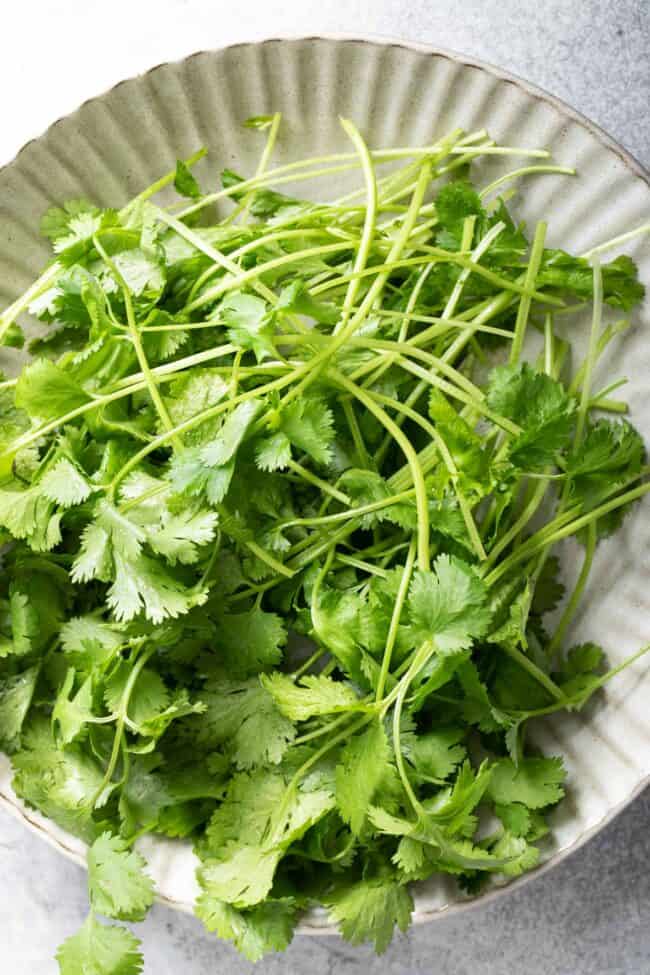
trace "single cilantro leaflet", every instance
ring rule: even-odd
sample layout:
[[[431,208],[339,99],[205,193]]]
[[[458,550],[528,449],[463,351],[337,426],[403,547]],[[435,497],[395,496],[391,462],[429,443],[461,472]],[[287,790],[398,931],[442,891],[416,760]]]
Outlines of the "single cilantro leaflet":
[[[57,953],[60,975],[78,975],[82,972],[92,975],[137,975],[143,970],[143,960],[138,940],[130,931],[118,925],[102,925],[91,913],[78,933],[70,937],[62,944]]]
[[[99,913],[118,920],[129,921],[142,920],[153,901],[154,893],[152,882],[145,872],[145,861],[137,852],[129,850],[127,845],[121,838],[104,833],[95,840],[88,854],[88,878],[91,902],[94,909]]]

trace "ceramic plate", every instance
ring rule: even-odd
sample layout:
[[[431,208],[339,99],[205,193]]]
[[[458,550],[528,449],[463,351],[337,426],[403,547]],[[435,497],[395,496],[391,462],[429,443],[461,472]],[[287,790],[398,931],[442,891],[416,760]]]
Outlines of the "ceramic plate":
[[[24,148],[0,173],[0,299],[4,305],[26,288],[50,254],[38,231],[39,219],[48,205],[84,195],[101,205],[118,206],[202,144],[210,150],[198,171],[204,185],[214,184],[223,165],[250,174],[257,162],[258,141],[240,123],[249,116],[280,110],[285,120],[275,159],[279,164],[297,157],[349,149],[337,116],[352,117],[373,147],[425,144],[453,128],[486,128],[499,143],[548,148],[559,163],[577,168],[578,178],[545,175],[525,179],[514,209],[523,220],[547,219],[550,243],[578,252],[650,220],[650,187],[642,168],[600,130],[554,98],[495,69],[446,53],[404,43],[336,37],[267,40],[197,54],[177,63],[164,64],[89,101]],[[571,790],[553,818],[552,836],[543,852],[547,869],[600,828],[643,788],[650,774],[650,656],[624,672],[588,712],[556,717],[534,729],[538,746],[551,753],[565,756]],[[589,589],[570,636],[575,642],[593,639],[604,645],[613,665],[650,639],[650,520],[648,503],[637,506],[613,540],[600,544]],[[606,358],[608,374],[628,376],[627,394],[635,423],[650,440],[650,398],[647,394],[650,352],[644,328],[650,324],[648,303],[636,317],[636,325]],[[187,843],[148,838],[142,845],[162,900],[180,909],[191,911],[195,893],[193,853]],[[84,845],[20,803],[12,793],[9,761],[0,755],[0,801],[65,854],[83,863]],[[435,880],[417,890],[415,920],[430,919],[467,904],[451,883]],[[626,248],[639,262],[642,279],[650,284],[650,245],[635,239]],[[475,167],[476,179],[486,180],[514,165],[493,160]],[[573,542],[560,553],[569,579],[579,563]],[[346,182],[336,176],[337,184],[313,186],[313,193],[339,195]],[[328,926],[324,914],[314,913],[301,930],[323,930]]]

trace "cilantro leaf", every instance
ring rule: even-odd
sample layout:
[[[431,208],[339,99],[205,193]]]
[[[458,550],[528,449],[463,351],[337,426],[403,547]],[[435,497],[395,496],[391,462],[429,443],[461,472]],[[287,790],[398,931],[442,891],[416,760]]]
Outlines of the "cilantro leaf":
[[[255,400],[249,400],[241,403],[229,414],[214,440],[202,448],[201,455],[204,462],[211,468],[223,467],[233,459],[250,426],[259,413],[261,404]]]
[[[281,712],[293,721],[304,721],[314,717],[355,708],[360,702],[352,687],[323,675],[305,675],[296,683],[289,676],[276,672],[261,676],[262,684],[272,696]]]
[[[374,796],[389,768],[390,749],[385,731],[380,721],[376,720],[360,733],[349,740],[342,750],[336,772],[336,792],[337,804],[343,818],[350,826],[355,835],[360,832],[364,824],[368,810]]]
[[[220,649],[226,659],[230,672],[237,677],[245,677],[265,671],[282,660],[282,647],[286,641],[287,633],[280,617],[276,614],[266,612],[256,606],[243,613],[221,615],[219,619],[220,625],[218,640]]]
[[[202,195],[200,187],[196,179],[188,166],[184,161],[179,159],[176,164],[176,168],[174,180],[174,187],[180,195],[192,199],[198,198]]]
[[[250,211],[254,216],[262,218],[273,216],[283,209],[297,204],[300,205],[301,201],[296,200],[274,190],[262,188],[253,191]],[[233,187],[244,180],[233,171],[229,169],[224,169],[221,174],[222,185],[226,188]],[[231,193],[233,199],[238,200],[247,192],[243,190]]]
[[[205,713],[190,723],[191,732],[199,743],[224,747],[232,762],[241,769],[280,763],[297,732],[283,710],[277,707],[277,699],[268,692],[268,684],[261,685],[256,678],[239,682],[223,678],[209,683],[200,696],[206,707]]]
[[[105,916],[125,921],[138,921],[143,919],[154,898],[154,890],[152,882],[144,870],[146,861],[135,851],[129,849],[128,845],[123,839],[105,832],[95,840],[88,853],[88,879],[91,903],[94,909]]]
[[[515,877],[534,868],[538,864],[540,857],[540,851],[535,846],[529,845],[523,837],[504,832],[490,851],[495,857],[508,860],[501,868],[501,872],[508,876]]]
[[[456,245],[460,243],[465,219],[470,216],[482,216],[484,212],[479,196],[472,184],[461,180],[454,180],[440,190],[435,199],[435,208],[440,226]],[[446,243],[448,238],[444,237],[441,242]]]
[[[431,641],[439,654],[455,653],[470,647],[473,639],[484,635],[489,624],[490,615],[485,587],[474,569],[468,564],[453,556],[441,555],[436,559],[431,572],[416,571],[409,592],[408,602],[410,617],[410,632],[416,644]]]
[[[33,420],[42,421],[54,420],[89,403],[91,398],[77,383],[71,375],[47,359],[36,359],[25,368],[20,376],[15,389],[15,400],[17,408],[25,410]]]
[[[12,764],[15,772],[12,785],[16,793],[64,828],[87,840],[92,840],[98,829],[90,818],[88,804],[102,784],[103,772],[94,756],[73,743],[64,750],[59,748],[48,722],[34,719],[22,733],[20,749],[12,756]]]
[[[91,495],[93,488],[87,478],[78,468],[63,456],[55,465],[48,470],[40,481],[40,489],[49,500],[65,508],[83,503]]]
[[[496,805],[494,811],[503,824],[505,831],[513,836],[520,837],[525,837],[528,833],[531,827],[531,814],[527,807],[518,802],[505,805]]]
[[[249,962],[257,962],[269,952],[285,950],[293,938],[296,910],[291,899],[269,900],[251,909],[244,911],[238,911],[229,904],[219,901],[205,892],[199,896],[196,907],[196,913],[203,922],[208,931],[216,933],[219,937],[233,942],[235,946]]]
[[[525,469],[540,470],[553,462],[556,453],[567,445],[572,430],[574,405],[563,386],[544,373],[537,372],[525,362],[522,366],[499,366],[492,371],[488,391],[488,404],[492,410],[513,421],[524,429],[511,443],[509,453],[512,463]]]
[[[281,772],[258,772],[248,776],[241,774],[233,778],[227,797],[213,815],[206,832],[209,846],[206,859],[199,872],[199,880],[209,897],[231,904],[238,909],[251,907],[263,901],[270,891],[278,863],[288,847],[333,808],[334,800],[331,789],[318,781],[310,787],[307,782],[289,792],[290,780]]]
[[[525,758],[516,767],[512,759],[500,759],[492,768],[492,774],[489,787],[489,793],[494,802],[499,804],[520,803],[531,809],[538,809],[557,802],[561,799],[564,793],[563,785],[566,775],[561,759],[557,758]]]
[[[362,672],[360,668],[361,654],[358,640],[364,603],[356,593],[336,590],[322,585],[313,596],[310,609],[311,621],[315,638],[334,655],[347,675],[359,683],[363,683]]]
[[[294,400],[281,411],[279,423],[280,430],[294,446],[310,455],[315,462],[322,465],[328,464],[332,456],[331,446],[334,438],[333,416],[331,411],[322,399],[310,395]]]
[[[461,743],[465,735],[464,729],[457,727],[446,727],[419,734],[407,734],[402,736],[402,746],[404,754],[413,768],[414,778],[418,781],[438,784],[444,781],[466,757],[466,749]]]
[[[282,290],[275,308],[276,312],[295,313],[306,316],[321,324],[330,325],[335,325],[339,319],[340,315],[338,307],[332,303],[319,301],[311,295],[304,281],[300,279],[295,279]]]
[[[143,967],[143,960],[139,947],[139,941],[129,930],[117,925],[103,925],[90,914],[79,931],[70,937],[62,944],[57,953],[60,975],[78,975],[82,972],[86,975],[139,975]]]
[[[341,488],[348,494],[351,499],[353,507],[360,507],[388,499],[393,495],[388,484],[378,473],[369,470],[349,469],[343,473],[339,481]],[[361,517],[361,526],[366,529],[383,522],[390,522],[410,531],[416,526],[417,518],[414,503],[407,500],[385,506]]]
[[[537,277],[537,286],[549,286],[572,293],[581,298],[590,298],[593,293],[593,270],[588,260],[570,255],[561,250],[545,250],[542,265]],[[629,310],[643,300],[645,289],[638,280],[636,266],[629,257],[623,255],[602,266],[603,298],[611,306]]]
[[[572,452],[567,461],[567,473],[571,479],[571,500],[580,501],[585,511],[594,508],[619,487],[629,486],[640,476],[645,457],[645,446],[639,433],[626,421],[599,420],[593,424],[588,424],[584,437],[577,449]],[[614,532],[629,509],[629,505],[614,511],[600,519],[597,524],[599,534],[606,535]]]
[[[0,489],[0,524],[4,527],[17,539],[25,539],[34,552],[49,551],[61,542],[61,532],[60,528],[61,514],[55,510],[55,505],[41,490],[38,484],[23,490]]]
[[[258,441],[255,454],[257,466],[263,471],[270,472],[287,467],[291,459],[291,443],[288,437],[282,432],[278,432],[269,437],[263,438]]]
[[[268,313],[266,302],[259,297],[241,292],[231,292],[219,307],[219,313],[228,329],[229,341],[244,351],[253,351],[258,362],[267,357],[272,357],[276,355],[273,341],[274,329],[273,317]]]
[[[85,680],[70,699],[69,695],[73,689],[75,678],[74,668],[69,668],[64,681],[59,691],[52,713],[52,719],[56,726],[62,742],[66,745],[79,738],[88,730],[87,725],[89,720],[93,719],[93,692],[92,681],[90,677]]]
[[[175,425],[179,425],[200,414],[224,399],[228,391],[228,385],[218,371],[206,368],[199,368],[185,372],[168,387],[164,398],[170,417]],[[184,434],[184,442],[189,445],[203,443],[216,433],[215,421],[208,420]]]
[[[354,946],[367,941],[374,943],[375,950],[379,954],[386,950],[391,940],[395,925],[403,932],[409,927],[413,906],[413,901],[407,889],[388,873],[375,878],[364,879],[336,891],[328,900],[332,920],[338,924],[342,936]]]
[[[447,445],[457,469],[461,472],[463,480],[478,488],[486,480],[488,473],[487,459],[482,448],[480,437],[450,404],[441,392],[435,386],[429,393],[429,414]]]
[[[5,750],[12,751],[18,746],[20,733],[28,713],[33,697],[39,670],[38,666],[33,666],[17,674],[0,679],[0,743]]]

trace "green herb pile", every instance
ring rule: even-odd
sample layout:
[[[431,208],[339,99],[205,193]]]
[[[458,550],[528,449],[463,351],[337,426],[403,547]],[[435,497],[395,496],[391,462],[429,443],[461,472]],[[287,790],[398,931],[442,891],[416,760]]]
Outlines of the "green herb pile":
[[[563,759],[539,755],[525,740],[529,718],[581,707],[608,679],[600,646],[567,646],[565,638],[585,586],[598,540],[616,529],[629,505],[648,491],[643,440],[623,417],[627,405],[593,384],[594,367],[644,294],[631,259],[599,263],[604,246],[581,258],[545,246],[546,225],[516,226],[504,205],[519,174],[567,172],[539,161],[478,190],[468,179],[471,160],[481,155],[547,155],[498,147],[483,133],[455,132],[431,146],[370,152],[353,124],[343,120],[352,151],[268,169],[280,116],[249,120],[266,144],[255,177],[223,172],[221,191],[203,193],[188,160],[117,213],[76,199],[48,212],[42,223],[56,256],[35,284],[0,319],[4,344],[20,346],[23,311],[43,322],[19,377],[0,383],[0,523],[5,552],[0,598],[0,744],[11,757],[18,796],[88,843],[90,915],[58,951],[61,975],[129,975],[142,969],[137,937],[116,922],[142,920],[155,895],[136,841],[144,832],[191,840],[199,859],[197,912],[206,926],[254,960],[288,944],[302,911],[322,904],[347,940],[386,949],[395,928],[407,929],[413,906],[411,882],[452,873],[464,891],[476,894],[492,874],[516,876],[536,865],[549,809],[563,797]],[[315,203],[284,194],[285,185],[356,168],[363,174],[359,189],[333,202]],[[555,544],[573,535],[585,546],[579,581],[564,601]],[[594,309],[586,357],[572,352],[567,337],[587,305]],[[184,199],[158,207],[156,193],[172,183]]]

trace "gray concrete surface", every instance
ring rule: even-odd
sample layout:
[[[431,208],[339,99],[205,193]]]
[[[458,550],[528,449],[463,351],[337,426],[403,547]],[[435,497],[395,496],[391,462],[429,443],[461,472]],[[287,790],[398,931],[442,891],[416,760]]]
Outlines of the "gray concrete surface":
[[[134,0],[55,0],[23,0],[4,11],[0,87],[3,92],[3,120],[0,129],[0,163],[10,158],[23,142],[86,97],[150,65],[211,46],[267,34],[342,31],[393,34],[451,48],[496,63],[549,89],[598,122],[646,164],[650,166],[650,6],[647,0],[360,0],[324,4],[321,0]],[[366,949],[351,949],[336,938],[297,938],[287,954],[264,962],[260,971],[292,975],[513,975],[646,975],[650,972],[650,793],[645,794],[588,844],[551,872],[531,880],[526,887],[492,904],[412,930],[378,960]],[[58,943],[81,923],[87,909],[84,874],[0,811],[0,971],[9,975],[54,975],[53,955]],[[146,958],[145,975],[238,975],[253,969],[230,948],[204,934],[199,923],[157,905],[141,928]]]

